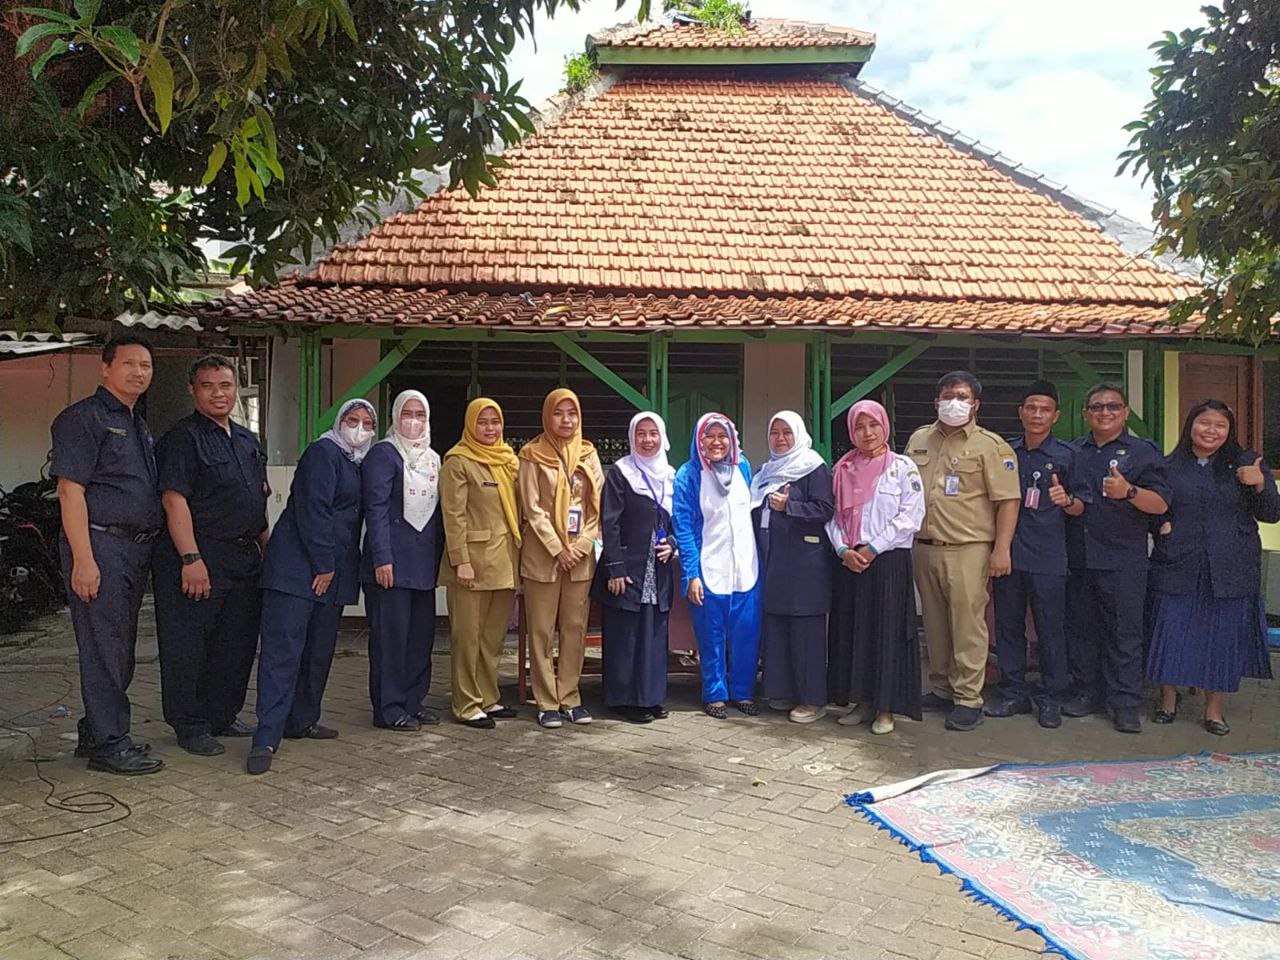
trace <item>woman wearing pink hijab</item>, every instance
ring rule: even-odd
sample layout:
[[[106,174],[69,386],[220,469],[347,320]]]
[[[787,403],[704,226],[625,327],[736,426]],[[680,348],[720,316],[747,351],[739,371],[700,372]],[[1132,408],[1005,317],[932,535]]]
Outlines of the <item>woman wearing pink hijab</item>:
[[[838,705],[852,705],[851,711],[836,722],[856,726],[871,718],[875,735],[894,731],[894,713],[921,720],[921,659],[915,624],[915,611],[910,548],[926,513],[921,478],[914,461],[891,450],[889,420],[885,408],[875,401],[861,400],[848,411],[847,424],[854,449],[838,461],[833,472],[835,515],[826,530],[840,563],[834,578],[828,642],[828,677],[830,701]]]

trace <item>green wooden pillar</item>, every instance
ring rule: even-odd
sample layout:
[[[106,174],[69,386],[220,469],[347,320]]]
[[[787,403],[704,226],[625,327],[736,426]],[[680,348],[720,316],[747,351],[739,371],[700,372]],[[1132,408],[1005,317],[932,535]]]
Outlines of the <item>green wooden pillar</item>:
[[[647,340],[648,356],[647,397],[652,409],[666,421],[669,413],[669,387],[668,340],[660,334],[653,334]]]
[[[300,336],[300,382],[299,450],[304,449],[319,433],[319,419],[322,402],[322,336],[318,330],[305,330]]]
[[[809,389],[808,404],[814,447],[824,458],[830,459],[832,446],[831,423],[831,346],[829,337],[823,333],[807,344],[806,352],[808,385]]]

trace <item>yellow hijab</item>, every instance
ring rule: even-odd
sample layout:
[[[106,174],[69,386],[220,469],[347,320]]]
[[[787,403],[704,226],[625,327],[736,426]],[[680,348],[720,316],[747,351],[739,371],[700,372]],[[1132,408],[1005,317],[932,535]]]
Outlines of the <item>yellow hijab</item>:
[[[486,445],[479,440],[476,431],[477,420],[482,412],[489,408],[496,409],[505,426],[505,419],[498,403],[486,397],[479,397],[470,402],[466,410],[464,420],[464,432],[460,441],[445,454],[445,459],[455,456],[460,456],[487,467],[498,487],[498,492],[507,526],[518,545],[521,539],[517,497],[518,460],[511,446],[500,436],[494,444]]]
[[[570,500],[569,479],[579,468],[585,476],[590,496],[599,498],[601,479],[596,474],[591,461],[595,455],[595,445],[583,438],[581,405],[576,393],[566,388],[558,388],[546,396],[542,408],[543,433],[521,448],[519,458],[556,470],[557,482],[552,520],[554,528],[566,545],[570,543],[568,532],[568,515]],[[563,400],[571,400],[579,412],[578,430],[573,437],[566,440],[556,436],[552,427],[552,413]]]

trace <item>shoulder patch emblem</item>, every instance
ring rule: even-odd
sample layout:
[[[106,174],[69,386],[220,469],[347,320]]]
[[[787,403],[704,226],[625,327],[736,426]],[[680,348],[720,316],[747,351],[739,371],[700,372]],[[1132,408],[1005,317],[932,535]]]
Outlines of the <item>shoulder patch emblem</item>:
[[[913,475],[910,480],[910,484],[914,492],[919,492],[923,489],[920,480],[918,479],[918,475]]]
[[[1015,469],[1015,465],[1014,461],[1010,458],[1005,457],[1003,461],[1004,467],[1007,471],[1012,471]]]

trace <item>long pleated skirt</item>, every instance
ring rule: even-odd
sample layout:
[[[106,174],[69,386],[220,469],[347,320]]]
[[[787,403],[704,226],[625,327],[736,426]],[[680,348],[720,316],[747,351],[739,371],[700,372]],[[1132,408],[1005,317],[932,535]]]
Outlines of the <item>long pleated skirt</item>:
[[[1207,563],[1203,565],[1195,594],[1172,594],[1152,591],[1147,615],[1150,638],[1147,671],[1148,678],[1159,683],[1178,686],[1192,686],[1211,691],[1235,693],[1242,678],[1271,679],[1272,675],[1266,641],[1265,615],[1259,594],[1241,598],[1214,598]]]
[[[831,702],[839,704],[866,703],[878,712],[889,712],[919,720],[922,715],[921,654],[915,626],[915,607],[910,549],[896,549],[879,555],[865,572],[856,575],[842,565],[835,571],[828,639],[828,693]]]
[[[639,707],[657,706],[665,702],[667,686],[668,613],[660,611],[656,603],[644,603],[638,612],[605,606],[601,608],[602,644],[602,693],[605,704],[612,707],[632,706]]]

